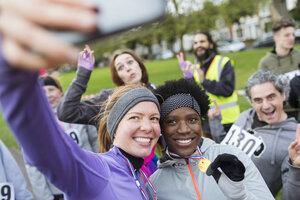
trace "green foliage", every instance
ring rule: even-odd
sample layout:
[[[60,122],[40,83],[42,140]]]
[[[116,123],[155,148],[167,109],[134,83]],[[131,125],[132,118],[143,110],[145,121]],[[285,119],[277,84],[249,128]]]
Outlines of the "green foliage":
[[[299,23],[300,21],[300,0],[297,0],[297,2],[295,8],[293,8],[290,12],[294,20],[298,21]]]
[[[257,13],[258,9],[257,6],[260,2],[260,0],[227,0],[222,3],[220,7],[220,12],[226,24],[230,25],[236,22],[237,23],[239,23],[239,18],[245,16],[250,15],[250,16],[256,13]]]
[[[193,12],[189,17],[190,17],[192,25],[192,31],[199,30],[204,30],[209,31],[215,28],[215,22],[219,16],[219,7],[215,5],[211,2],[210,1],[206,1],[203,5],[203,9],[202,10]]]

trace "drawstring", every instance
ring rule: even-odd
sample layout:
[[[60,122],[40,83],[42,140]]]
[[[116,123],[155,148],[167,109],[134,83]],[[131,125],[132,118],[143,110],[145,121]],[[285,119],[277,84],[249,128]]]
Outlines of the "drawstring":
[[[271,165],[274,165],[275,163],[276,152],[275,148],[276,149],[279,138],[279,135],[282,130],[282,128],[279,128],[277,132],[276,133],[275,141],[273,142],[271,158]]]
[[[293,62],[292,54],[290,51],[289,53],[290,63],[292,66]],[[278,68],[279,67],[281,66],[280,60],[280,56],[277,55]]]
[[[291,53],[291,51],[289,54],[291,66],[293,63],[293,59]]]

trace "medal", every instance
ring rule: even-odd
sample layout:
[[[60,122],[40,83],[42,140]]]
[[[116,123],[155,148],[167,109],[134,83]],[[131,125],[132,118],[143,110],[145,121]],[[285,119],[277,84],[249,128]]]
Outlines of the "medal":
[[[200,170],[201,171],[205,173],[206,173],[207,170],[211,163],[211,161],[203,157],[204,158],[200,159],[198,166]]]

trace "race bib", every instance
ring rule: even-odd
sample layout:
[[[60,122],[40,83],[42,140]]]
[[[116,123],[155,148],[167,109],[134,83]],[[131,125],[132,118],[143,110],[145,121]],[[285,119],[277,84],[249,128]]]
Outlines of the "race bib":
[[[0,183],[0,200],[15,200],[15,193],[13,185],[10,183],[9,183],[3,182],[5,183]]]
[[[245,130],[233,124],[226,136],[221,143],[221,144],[232,145],[240,149],[244,152],[250,157],[252,156],[255,151],[263,142],[260,138],[257,137]]]
[[[74,141],[76,143],[80,146],[81,146],[82,142],[81,143],[81,139],[79,135],[80,134],[78,134],[74,131],[73,130],[68,133],[70,136]]]

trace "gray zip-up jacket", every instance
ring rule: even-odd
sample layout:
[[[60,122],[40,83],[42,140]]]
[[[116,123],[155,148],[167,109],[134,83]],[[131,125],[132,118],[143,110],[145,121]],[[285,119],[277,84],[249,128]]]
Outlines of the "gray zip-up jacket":
[[[282,187],[283,191],[282,200],[299,200],[300,194],[300,168],[292,166],[289,161],[288,146],[295,140],[296,136],[297,121],[293,118],[289,118],[277,124],[260,127],[254,129],[255,133],[255,136],[261,137],[263,141],[263,145],[255,152],[251,159],[255,164],[262,175],[273,195],[276,196]],[[255,110],[252,108],[247,110],[242,113],[234,124],[246,130],[251,130],[255,113]]]
[[[12,196],[13,190],[14,192],[15,200],[33,200],[33,196],[32,195],[27,188],[27,185],[24,177],[17,163],[10,152],[0,139],[0,189],[1,193],[0,195],[1,199],[11,199],[6,195],[8,195]]]
[[[212,176],[207,176],[206,174],[199,170],[198,166],[199,160],[190,159],[188,160],[198,189],[202,199],[209,200],[229,200],[227,199],[252,200],[265,200],[274,199],[266,185],[262,177],[252,161],[248,156],[235,147],[226,145],[220,145],[209,139],[203,137],[203,142],[201,146],[201,150],[205,158],[206,158],[212,161],[220,154],[227,153],[237,156],[246,168],[245,177],[243,181],[237,182],[231,181],[223,172],[220,178],[218,184]],[[171,159],[170,159],[158,164],[158,170],[149,178],[156,189],[159,200],[183,200],[181,199],[190,200],[195,200],[197,197],[193,183],[193,179],[187,163],[184,159]],[[198,154],[197,150],[193,155]]]
[[[29,165],[25,163],[26,170],[31,183],[32,187],[36,200],[52,200],[54,199],[54,195],[61,195],[64,193],[61,191],[52,184],[36,167]]]

